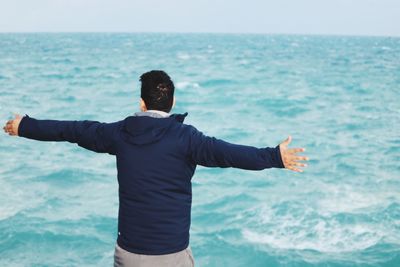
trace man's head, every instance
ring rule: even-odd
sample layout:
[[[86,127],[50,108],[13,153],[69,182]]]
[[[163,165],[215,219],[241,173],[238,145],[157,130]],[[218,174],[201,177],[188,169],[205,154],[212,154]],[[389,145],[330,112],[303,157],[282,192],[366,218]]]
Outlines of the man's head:
[[[166,112],[170,112],[174,104],[174,85],[168,74],[163,71],[159,70],[152,70],[141,75],[140,79],[141,83],[141,107],[142,111],[149,110],[157,110]]]

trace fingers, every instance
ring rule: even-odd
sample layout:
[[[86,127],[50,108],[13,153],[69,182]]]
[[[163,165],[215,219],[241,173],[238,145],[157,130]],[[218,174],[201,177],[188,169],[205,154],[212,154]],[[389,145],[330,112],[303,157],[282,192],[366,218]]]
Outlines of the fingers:
[[[8,127],[3,127],[4,131],[10,135],[13,135],[13,131],[12,128]]]
[[[292,154],[298,153],[300,152],[304,152],[305,150],[305,148],[289,148],[291,149],[287,149],[287,153]]]
[[[307,167],[307,164],[298,162],[292,162],[294,163],[290,164],[290,166],[294,166]]]
[[[287,169],[298,172],[303,172],[303,170],[296,167],[296,166],[301,167],[307,167],[307,164],[297,162],[293,162],[289,164],[286,167]]]
[[[297,172],[303,172],[303,170],[301,169],[296,168],[292,166],[288,166],[287,169]]]
[[[303,156],[296,156],[295,158],[294,156],[294,160],[299,161],[299,160],[304,161],[309,161],[309,157]]]
[[[11,129],[12,129],[12,122],[10,119],[3,128],[5,131]]]
[[[299,172],[303,172],[303,170],[297,167],[305,167],[309,166],[305,163],[301,162],[298,161],[302,161],[309,160],[309,158],[305,156],[297,156],[293,153],[294,154],[287,153],[283,158],[285,168],[286,168],[293,171]]]
[[[16,134],[13,129],[13,120],[8,120],[10,121],[7,121],[6,125],[3,127],[4,131],[10,135],[16,135]]]
[[[3,127],[4,131],[10,135],[12,135],[13,136],[17,134],[13,131],[13,130],[9,128]]]

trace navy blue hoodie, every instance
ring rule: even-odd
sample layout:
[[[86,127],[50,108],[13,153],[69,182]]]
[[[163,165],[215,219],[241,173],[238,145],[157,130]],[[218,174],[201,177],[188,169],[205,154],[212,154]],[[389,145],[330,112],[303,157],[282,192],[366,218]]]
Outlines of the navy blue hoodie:
[[[128,251],[135,253],[151,255],[159,255],[177,252],[186,248],[189,244],[189,232],[191,220],[191,207],[192,197],[191,180],[197,165],[209,167],[232,167],[250,170],[261,170],[267,168],[283,168],[279,146],[260,148],[229,143],[219,139],[205,135],[194,127],[183,123],[186,114],[172,114],[168,117],[159,118],[148,116],[130,116],[120,121],[109,123],[85,120],[79,121],[53,120],[40,120],[30,117],[26,113],[19,124],[19,136],[42,141],[67,141],[96,152],[108,153],[116,156],[118,175],[119,195],[118,234],[117,242],[119,246]]]

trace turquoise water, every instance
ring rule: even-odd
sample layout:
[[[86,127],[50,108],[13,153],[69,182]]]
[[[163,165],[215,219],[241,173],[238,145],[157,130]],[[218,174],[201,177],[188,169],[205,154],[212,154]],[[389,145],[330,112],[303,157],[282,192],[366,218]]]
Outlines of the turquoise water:
[[[140,97],[138,76],[151,69],[163,69],[171,75],[176,85],[176,113],[189,112],[186,122],[206,133],[231,142],[257,146],[275,146],[290,134],[293,138],[292,147],[305,147],[311,160],[304,174],[278,169],[251,171],[199,167],[193,179],[193,200],[191,238],[190,243],[198,266],[400,266],[400,38],[365,37],[257,35],[175,34],[0,34],[0,117],[3,124],[14,112],[40,119],[91,120],[110,122],[122,119],[137,111]],[[107,154],[97,154],[66,142],[41,142],[9,136],[3,133],[0,138],[0,266],[112,266],[116,235],[118,202],[115,158]]]

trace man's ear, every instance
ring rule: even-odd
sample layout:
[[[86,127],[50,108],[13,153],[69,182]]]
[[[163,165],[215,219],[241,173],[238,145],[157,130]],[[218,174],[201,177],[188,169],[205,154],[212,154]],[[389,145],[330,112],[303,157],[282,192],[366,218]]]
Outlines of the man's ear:
[[[171,109],[175,107],[176,99],[174,95],[173,100],[173,104],[171,108]]]
[[[141,97],[140,99],[140,110],[143,112],[147,111],[147,108],[145,103],[143,99]]]

